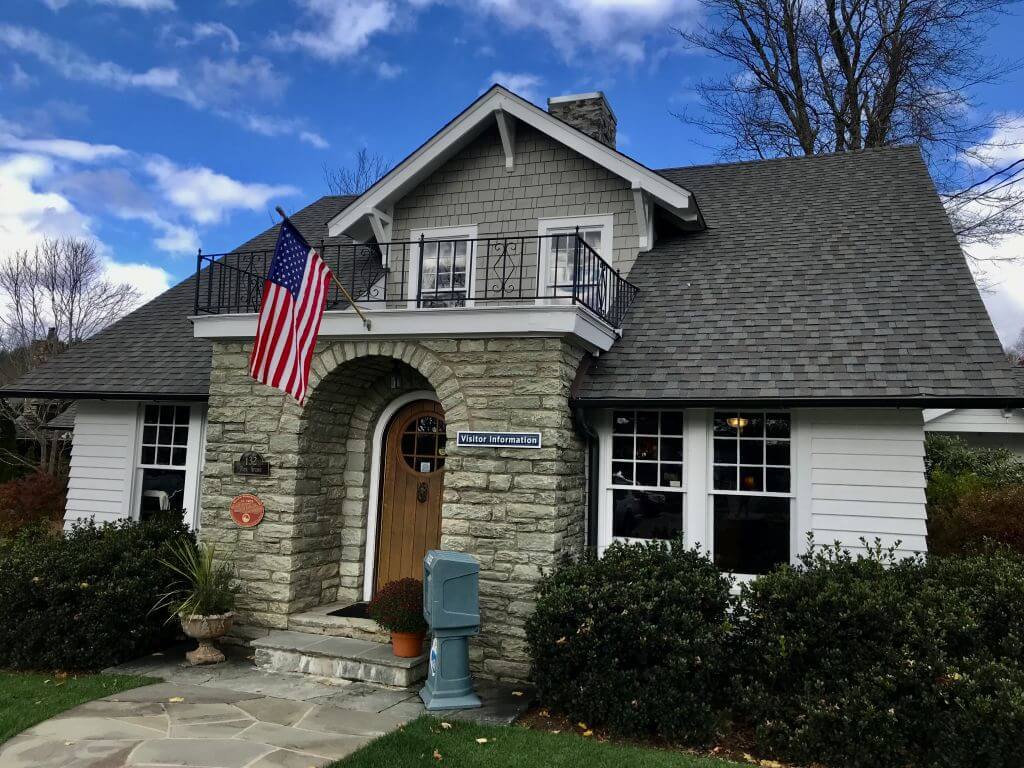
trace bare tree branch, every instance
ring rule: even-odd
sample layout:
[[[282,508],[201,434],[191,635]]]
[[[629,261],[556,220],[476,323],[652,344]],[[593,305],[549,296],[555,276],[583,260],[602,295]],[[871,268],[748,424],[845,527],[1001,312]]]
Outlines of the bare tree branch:
[[[389,169],[389,164],[382,155],[371,153],[364,147],[357,153],[355,165],[349,167],[331,168],[325,164],[323,168],[324,180],[332,194],[339,195],[360,195],[387,173]]]

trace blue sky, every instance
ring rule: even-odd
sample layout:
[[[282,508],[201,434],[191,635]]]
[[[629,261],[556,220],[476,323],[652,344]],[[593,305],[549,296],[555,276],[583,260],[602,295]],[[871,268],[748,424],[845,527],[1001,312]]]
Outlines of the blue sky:
[[[671,30],[700,18],[697,0],[142,0],[7,0],[0,12],[0,254],[31,246],[46,234],[87,234],[98,241],[114,278],[132,280],[149,296],[193,271],[197,246],[208,252],[226,251],[269,225],[275,203],[293,210],[327,192],[322,166],[347,166],[362,146],[398,161],[496,80],[542,105],[545,96],[604,89],[618,116],[620,148],[653,168],[715,161],[714,143],[671,113],[695,105],[694,83],[722,66],[685,48]],[[1004,339],[1010,340],[1024,323],[1024,266],[1013,265],[987,271],[994,290],[985,299]],[[1024,114],[1024,73],[1017,72],[1001,83],[977,91],[983,109],[1010,117]],[[996,56],[1018,57],[1024,18],[1005,18],[982,45]],[[1007,240],[993,252],[1024,255],[1024,236]]]

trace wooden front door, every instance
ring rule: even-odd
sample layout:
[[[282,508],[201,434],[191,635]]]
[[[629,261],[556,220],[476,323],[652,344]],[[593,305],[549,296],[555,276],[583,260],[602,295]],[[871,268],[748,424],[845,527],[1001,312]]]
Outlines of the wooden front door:
[[[374,591],[395,580],[408,577],[422,579],[422,562],[427,550],[439,548],[446,438],[444,415],[441,405],[435,401],[420,400],[403,407],[392,420],[388,428],[384,446],[381,497],[378,526]]]

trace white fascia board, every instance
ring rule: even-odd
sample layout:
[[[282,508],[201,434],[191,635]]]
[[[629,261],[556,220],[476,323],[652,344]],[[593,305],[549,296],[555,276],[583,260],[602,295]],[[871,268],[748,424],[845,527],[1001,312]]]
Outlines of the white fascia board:
[[[946,415],[953,412],[954,409],[923,409],[923,420],[926,424],[941,418]]]
[[[568,304],[525,306],[364,310],[371,321],[372,330],[368,331],[352,310],[328,311],[324,313],[319,335],[321,339],[460,338],[568,337],[589,352],[608,351],[620,335],[617,331],[581,306]],[[258,319],[256,313],[203,315],[191,317],[195,338],[248,340],[255,337]]]
[[[495,86],[482,96],[357,199],[328,222],[328,235],[334,237],[365,229],[361,221],[375,209],[388,209],[479,132],[499,111],[510,117],[520,120],[627,181],[635,188],[643,190],[678,219],[696,222],[699,218],[692,194],[632,159],[566,124],[500,86]]]

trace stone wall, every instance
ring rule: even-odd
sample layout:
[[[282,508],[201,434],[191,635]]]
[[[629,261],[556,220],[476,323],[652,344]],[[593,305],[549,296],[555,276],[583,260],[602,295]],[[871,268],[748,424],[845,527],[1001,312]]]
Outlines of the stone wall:
[[[536,581],[566,552],[579,552],[583,546],[584,504],[584,449],[574,430],[566,399],[583,353],[561,339],[531,339],[320,342],[310,375],[312,392],[304,409],[276,391],[248,379],[246,363],[249,344],[214,342],[201,537],[218,545],[218,556],[231,561],[246,586],[239,603],[244,635],[256,636],[270,627],[287,628],[289,614],[338,599],[355,600],[362,590],[372,429],[387,402],[410,389],[433,389],[445,410],[449,441],[442,520],[442,548],[471,552],[480,560],[483,632],[470,649],[475,670],[488,676],[523,679],[528,673],[522,624],[532,610]],[[462,449],[454,446],[456,430],[541,431],[542,449]],[[266,519],[255,529],[239,529],[227,513],[231,498],[242,492],[256,492],[266,504]],[[238,477],[232,473],[232,462],[245,450],[259,450],[273,466],[270,478]],[[392,386],[395,371],[402,381]]]
[[[394,208],[393,240],[408,241],[411,231],[439,227],[477,225],[479,237],[520,234],[537,236],[539,218],[614,214],[614,252],[604,257],[625,276],[636,259],[639,246],[639,231],[630,183],[521,122],[517,127],[514,170],[506,171],[504,150],[496,127],[489,129],[407,195]],[[527,284],[536,279],[537,241],[528,238],[523,244]],[[392,281],[402,280],[405,274],[396,269]],[[478,279],[476,289],[481,295],[484,287]],[[388,291],[395,296],[397,285],[391,284]],[[478,276],[482,280],[484,270],[478,265]]]

